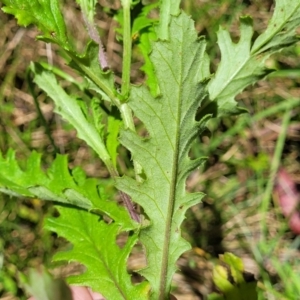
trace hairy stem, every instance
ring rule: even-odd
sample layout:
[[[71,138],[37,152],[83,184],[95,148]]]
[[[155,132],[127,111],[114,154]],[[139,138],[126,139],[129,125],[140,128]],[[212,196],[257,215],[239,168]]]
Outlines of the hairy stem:
[[[87,27],[88,32],[91,39],[96,42],[99,46],[99,54],[98,52],[99,57],[98,57],[100,65],[102,70],[107,70],[109,67],[107,60],[105,51],[101,40],[98,32],[96,28],[95,27],[94,23],[90,21],[84,12],[83,10],[82,13],[83,19]]]

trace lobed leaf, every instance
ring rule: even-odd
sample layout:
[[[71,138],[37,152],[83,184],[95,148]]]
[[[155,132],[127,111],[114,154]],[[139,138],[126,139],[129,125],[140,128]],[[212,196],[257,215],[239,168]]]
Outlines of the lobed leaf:
[[[68,278],[69,283],[78,285],[89,286],[95,291],[99,292],[107,299],[122,300],[126,299],[135,300],[139,300],[148,299],[149,287],[147,283],[138,284],[136,285],[132,284],[130,276],[127,271],[127,260],[132,248],[137,241],[137,233],[130,233],[124,246],[120,247],[116,242],[117,237],[120,232],[120,226],[115,223],[108,224],[97,216],[85,211],[72,208],[58,207],[60,215],[58,218],[49,218],[46,223],[46,228],[56,232],[61,236],[69,240],[73,245],[72,251],[60,252],[55,255],[54,260],[57,261],[65,260],[70,261],[78,261],[86,266],[86,272],[80,275],[72,276]]]
[[[209,84],[209,97],[211,101],[215,101],[217,108],[216,116],[218,116],[235,113],[239,113],[240,111],[236,106],[235,96],[243,90],[247,86],[255,82],[269,73],[269,71],[264,68],[264,59],[257,59],[257,57],[251,54],[251,41],[253,33],[252,20],[250,17],[243,17],[239,19],[241,23],[240,28],[240,39],[238,43],[233,43],[227,30],[220,28],[217,34],[218,36],[218,42],[221,52],[221,61],[214,77]]]
[[[235,96],[243,90],[247,86],[256,82],[264,77],[272,71],[265,68],[265,61],[270,55],[279,50],[300,40],[295,34],[295,29],[300,26],[300,1],[289,1],[288,5],[286,0],[277,0],[274,13],[266,31],[257,38],[252,47],[252,39],[253,33],[252,20],[249,16],[240,18],[240,39],[238,43],[233,43],[227,30],[220,28],[218,32],[218,42],[221,52],[221,61],[214,77],[209,84],[209,98],[217,107],[215,115],[218,116],[229,114],[243,112],[240,108],[236,107]]]
[[[99,193],[99,182],[95,179],[90,179],[86,178],[82,170],[79,176],[79,170],[75,168],[74,175],[69,172],[68,165],[67,156],[58,155],[50,167],[44,173],[41,169],[41,155],[34,151],[27,160],[23,169],[21,169],[15,157],[15,151],[9,150],[5,158],[0,154],[0,191],[14,196],[35,197],[45,200],[53,201],[78,207],[86,210],[90,210],[107,215],[125,230],[134,229],[138,224],[134,224],[125,208],[118,206],[116,202],[112,201],[108,201],[104,195]]]
[[[153,44],[153,50],[150,56],[155,69],[162,97],[154,98],[145,86],[132,87],[130,98],[128,103],[136,115],[144,124],[149,134],[149,138],[143,138],[129,130],[122,131],[120,139],[122,144],[131,151],[133,159],[141,165],[147,178],[142,184],[126,176],[117,180],[117,187],[131,196],[132,200],[142,206],[151,223],[149,227],[141,230],[140,239],[145,247],[148,267],[140,272],[151,284],[151,299],[167,299],[173,274],[176,270],[175,263],[179,256],[189,248],[189,244],[180,236],[180,227],[187,209],[201,200],[204,194],[200,193],[187,194],[185,190],[186,179],[190,172],[199,166],[205,159],[190,160],[188,154],[191,144],[204,127],[209,115],[198,122],[195,119],[195,114],[206,94],[206,83],[204,73],[208,74],[208,70],[203,71],[207,65],[207,58],[205,54],[205,43],[203,39],[199,40],[192,21],[183,12],[177,17],[172,17],[170,27],[170,41],[160,41]]]
[[[69,49],[70,47],[67,35],[66,30],[65,22],[60,10],[58,0],[45,0],[41,1],[37,0],[1,0],[6,5],[1,8],[5,13],[12,14],[17,18],[19,25],[23,26],[27,26],[31,24],[35,25],[42,31],[44,35],[39,38],[53,42],[58,44],[65,49]]]

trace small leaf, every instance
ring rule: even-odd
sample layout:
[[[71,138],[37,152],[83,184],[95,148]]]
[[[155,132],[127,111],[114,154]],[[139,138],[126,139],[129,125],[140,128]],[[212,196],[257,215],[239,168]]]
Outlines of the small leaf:
[[[234,287],[230,282],[228,278],[228,274],[226,268],[220,265],[218,265],[214,267],[213,272],[213,279],[214,283],[218,288],[221,292],[225,293],[225,294],[234,289]]]
[[[242,259],[232,254],[233,253],[226,252],[225,254],[221,256],[221,260],[225,262],[230,268],[231,274],[236,284],[240,284],[245,282],[243,276],[244,269],[244,265]]]
[[[91,104],[92,116],[93,122],[95,126],[95,127],[102,139],[104,139],[104,132],[105,126],[103,123],[103,118],[104,116],[103,111],[100,106],[101,101],[99,98],[93,97]]]
[[[212,293],[207,296],[207,300],[226,300],[223,295],[221,295],[216,293]]]
[[[132,31],[132,35],[133,39],[143,30],[150,27],[153,27],[153,25],[158,23],[158,19],[149,18],[148,16],[151,11],[159,6],[159,2],[155,2],[157,3],[151,3],[143,7],[139,15],[133,20]]]
[[[224,255],[220,255],[220,260],[222,263],[222,265],[218,264],[219,265],[214,266],[213,273],[213,281],[216,286],[222,293],[223,297],[218,298],[216,294],[214,294],[207,299],[219,299],[242,300],[256,300],[258,296],[256,291],[256,287],[257,283],[255,281],[251,282],[245,282],[243,275],[244,266],[242,260],[238,257],[230,253],[225,253]],[[224,268],[224,262],[228,266]],[[230,281],[230,278],[233,278],[233,282]],[[228,272],[230,267],[230,273]]]
[[[158,7],[159,2],[158,2],[144,6],[141,12],[135,20],[134,20],[132,28],[132,33],[133,39],[138,39],[137,45],[143,56],[144,60],[144,65],[140,69],[146,73],[147,77],[146,82],[150,90],[152,95],[155,97],[159,95],[159,87],[156,76],[154,71],[154,67],[149,57],[149,55],[152,49],[151,45],[157,38],[155,30],[155,26],[159,21],[156,19],[149,18],[148,15],[154,8]]]

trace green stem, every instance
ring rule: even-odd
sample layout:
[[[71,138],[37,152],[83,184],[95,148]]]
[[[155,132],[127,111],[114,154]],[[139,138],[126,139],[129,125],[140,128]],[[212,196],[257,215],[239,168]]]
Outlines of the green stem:
[[[130,81],[131,59],[132,44],[131,31],[131,21],[130,10],[131,0],[123,0],[121,1],[123,8],[123,55],[122,76],[122,80],[121,93],[125,100],[127,100],[129,96],[130,88]],[[123,103],[119,108],[125,127],[135,132],[135,126],[133,121],[132,112],[130,108],[127,103]],[[142,168],[138,162],[134,161],[133,162],[136,180],[140,182],[143,180],[140,176],[142,172]]]
[[[129,96],[130,82],[131,59],[132,44],[131,33],[131,23],[130,8],[131,0],[122,0],[123,12],[123,55],[122,76],[122,82],[121,93],[123,97],[127,100],[128,96]]]

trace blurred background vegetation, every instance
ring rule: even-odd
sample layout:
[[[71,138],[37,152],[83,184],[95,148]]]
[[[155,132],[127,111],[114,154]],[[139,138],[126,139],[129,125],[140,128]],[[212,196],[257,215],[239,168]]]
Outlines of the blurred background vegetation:
[[[204,191],[207,195],[202,204],[194,207],[188,212],[183,231],[186,238],[192,243],[193,249],[181,257],[178,263],[180,270],[174,279],[174,292],[179,300],[203,299],[216,288],[212,281],[212,269],[220,254],[229,251],[242,258],[245,268],[245,277],[258,280],[264,299],[300,299],[299,237],[291,231],[278,205],[278,200],[273,190],[274,172],[277,164],[288,173],[290,180],[296,187],[300,182],[299,156],[300,124],[300,43],[272,57],[267,61],[268,67],[277,70],[266,79],[247,89],[236,98],[250,112],[239,117],[225,118],[211,122],[207,132],[192,149],[191,156],[206,155],[208,159],[204,167],[191,174],[186,187],[191,191]],[[34,27],[20,28],[13,17],[0,12],[0,149],[3,154],[10,148],[16,149],[19,159],[26,158],[33,149],[43,153],[44,166],[48,167],[57,152],[69,154],[70,168],[80,165],[89,176],[104,178],[108,175],[101,163],[82,141],[76,138],[76,131],[54,114],[52,101],[26,80],[26,71],[30,61],[46,62],[74,76],[78,76],[66,64],[57,48],[34,39],[38,33]],[[19,281],[19,274],[43,265],[53,270],[56,275],[61,276],[74,272],[75,266],[53,268],[51,257],[58,247],[68,247],[66,242],[43,229],[44,218],[55,213],[54,205],[35,199],[17,199],[0,194],[0,299],[26,299]],[[253,17],[256,37],[266,27],[274,6],[273,1],[243,0],[182,0],[182,7],[194,20],[199,35],[205,35],[208,42],[207,51],[211,60],[211,72],[216,70],[220,57],[216,41],[216,32],[220,25],[229,28],[234,41],[239,39],[239,17],[248,13]],[[115,29],[118,25],[114,18],[121,3],[116,0],[99,0],[97,23],[106,48],[109,62],[116,75],[120,77],[122,45],[117,41]],[[81,15],[75,1],[65,0],[62,5],[65,18],[77,48],[83,51],[88,37],[81,19]],[[132,69],[132,83],[144,82],[144,76],[141,70],[141,55],[135,46]],[[123,148],[118,159],[123,174],[130,164],[128,153]],[[130,264],[138,268],[140,257],[133,255]],[[49,129],[57,149],[50,143],[46,130]],[[72,93],[72,86],[65,80],[64,87]],[[47,122],[46,127],[37,109],[38,107]],[[38,106],[30,91],[30,87],[38,102]],[[138,6],[133,12],[136,16],[139,12]]]

